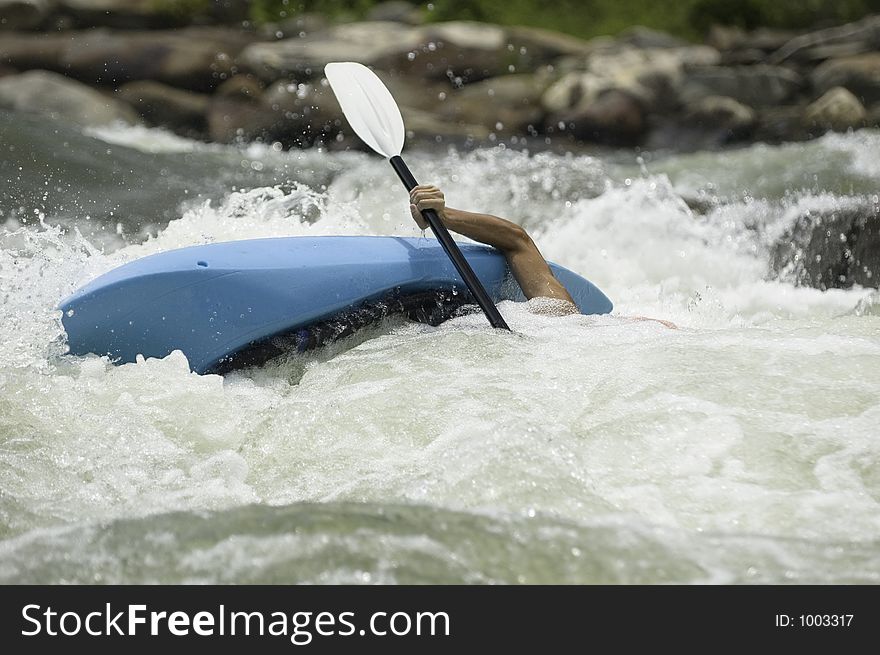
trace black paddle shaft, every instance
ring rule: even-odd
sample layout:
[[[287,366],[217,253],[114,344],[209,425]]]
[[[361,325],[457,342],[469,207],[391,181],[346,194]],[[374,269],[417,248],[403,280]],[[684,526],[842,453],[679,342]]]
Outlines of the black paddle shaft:
[[[444,225],[435,210],[428,209],[421,212],[434,234],[453,263],[459,274],[485,314],[493,328],[510,329],[489,296],[479,279]],[[393,156],[388,160],[408,191],[412,190],[418,183],[400,156]]]

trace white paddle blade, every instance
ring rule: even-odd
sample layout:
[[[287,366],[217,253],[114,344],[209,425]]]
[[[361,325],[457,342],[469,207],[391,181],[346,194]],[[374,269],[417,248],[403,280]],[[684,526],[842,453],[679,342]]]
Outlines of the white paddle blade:
[[[357,135],[374,150],[387,158],[401,154],[404,143],[405,130],[401,113],[391,93],[379,78],[369,69],[362,64],[351,62],[336,62],[325,65],[325,75],[338,101],[347,120]]]

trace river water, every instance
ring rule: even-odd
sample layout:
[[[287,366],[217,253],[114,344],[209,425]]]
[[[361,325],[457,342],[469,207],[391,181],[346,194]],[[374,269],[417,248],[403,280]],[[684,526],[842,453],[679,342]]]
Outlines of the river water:
[[[515,334],[493,332],[479,315],[462,316],[435,328],[392,320],[337,346],[221,377],[192,375],[182,354],[118,367],[97,357],[67,357],[56,302],[98,274],[149,253],[200,243],[265,236],[341,234],[420,234],[408,215],[405,193],[388,165],[366,153],[286,152],[270,145],[208,146],[142,127],[83,130],[41,119],[3,114],[0,123],[0,583],[296,582],[337,583],[880,583],[880,316],[876,293],[862,288],[821,292],[774,279],[768,264],[769,247],[802,211],[846,206],[880,189],[880,131],[829,136],[809,143],[686,155],[605,151],[591,155],[528,154],[500,147],[469,152],[411,152],[406,159],[418,177],[444,187],[451,206],[496,213],[526,225],[546,257],[590,278],[615,302],[613,316],[552,318],[530,314],[514,302],[499,305]],[[697,198],[714,207],[703,216],[689,210],[682,198]],[[680,329],[627,319],[634,314],[668,319]]]

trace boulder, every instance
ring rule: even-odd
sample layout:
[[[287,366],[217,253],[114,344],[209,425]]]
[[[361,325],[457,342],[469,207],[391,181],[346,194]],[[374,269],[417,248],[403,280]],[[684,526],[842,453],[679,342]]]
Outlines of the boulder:
[[[386,57],[379,63],[389,69],[427,79],[451,79],[456,86],[470,83],[498,75],[528,69],[528,50],[523,53],[508,42],[504,29],[497,25],[468,21],[451,21],[427,25],[423,29],[419,44],[409,52]]]
[[[82,32],[62,51],[61,64],[69,75],[90,83],[113,85],[135,80],[153,80],[192,90],[203,91],[211,90],[234,73],[233,59],[251,37],[238,31],[219,28],[188,28],[180,30],[124,33],[95,30]]]
[[[367,21],[390,21],[413,25],[421,24],[423,20],[422,12],[411,3],[404,0],[386,0],[375,5],[367,12]]]
[[[0,0],[0,30],[26,30],[38,28],[46,20],[50,7],[48,0]]]
[[[795,37],[795,33],[775,29],[761,28],[748,32],[737,26],[728,26],[715,24],[710,28],[706,38],[706,43],[723,52],[728,52],[742,50],[755,50],[765,53],[776,51]]]
[[[264,89],[264,85],[255,77],[251,75],[241,74],[237,74],[222,83],[215,91],[215,96],[224,97],[236,97],[256,100],[260,97]]]
[[[208,136],[211,141],[222,143],[234,143],[242,141],[260,140],[289,142],[289,140],[280,138],[285,129],[284,118],[280,112],[271,110],[258,103],[251,102],[245,99],[225,97],[214,97],[210,103],[206,115]]]
[[[240,25],[250,18],[253,0],[211,0],[201,11],[201,13],[196,15],[196,18],[204,22],[208,22],[212,24],[223,24]]]
[[[134,28],[152,28],[167,27],[184,24],[188,17],[182,5],[175,6],[173,3],[154,0],[57,0],[56,12],[68,18],[77,29],[98,26],[129,29]]]
[[[438,111],[456,89],[450,80],[423,80],[404,74],[375,70],[377,75],[389,89],[398,104],[429,112]]]
[[[77,82],[48,71],[31,71],[21,74],[0,78],[0,107],[16,111],[41,114],[68,121],[84,126],[102,126],[117,122],[138,123],[137,114],[126,104]]]
[[[205,116],[209,102],[210,96],[177,89],[154,81],[139,81],[123,85],[116,94],[119,98],[133,107],[150,124],[167,127],[187,135],[196,135],[204,133],[206,124]]]
[[[725,67],[742,66],[751,66],[765,62],[766,56],[763,51],[754,49],[739,49],[735,50],[721,52],[720,64]]]
[[[543,123],[544,112],[541,106],[541,96],[549,81],[545,76],[533,74],[516,74],[496,77],[465,86],[458,90],[453,90],[446,96],[445,101],[437,105],[436,110],[439,117],[445,121],[484,126],[491,132],[502,134],[518,134],[527,132],[530,125],[533,131]]]
[[[873,15],[856,22],[811,32],[793,37],[783,44],[767,58],[770,64],[780,64],[787,61],[802,63],[812,63],[826,59],[831,56],[852,55],[880,49],[880,16]]]
[[[651,130],[644,142],[645,147],[652,150],[672,150],[680,152],[693,152],[699,150],[714,149],[752,136],[758,121],[755,111],[750,107],[725,96],[707,96],[681,108],[680,112],[674,116],[654,117],[651,123]]]
[[[719,133],[719,142],[728,142],[748,136],[756,123],[756,113],[752,108],[737,101],[732,98],[721,96],[707,96],[686,107],[684,113],[684,124],[690,128],[703,131]]]
[[[368,21],[338,25],[316,32],[272,42],[254,44],[246,48],[239,57],[240,66],[269,82],[284,77],[300,81],[321,76],[324,66],[331,61],[356,61],[387,72],[432,81],[449,81],[458,86],[495,76],[517,72],[528,72],[564,54],[584,53],[589,50],[587,43],[578,39],[533,28],[516,27],[506,29],[496,25],[469,21],[454,21],[416,26],[390,21]]]
[[[811,132],[804,126],[803,115],[804,107],[800,105],[785,105],[776,107],[765,107],[760,110],[757,123],[751,137],[755,141],[762,141],[770,143],[779,143],[791,141],[800,141],[810,138]]]
[[[621,91],[639,100],[644,107],[654,112],[671,110],[677,106],[679,91],[686,70],[691,67],[712,65],[718,61],[719,53],[712,48],[701,46],[641,50],[612,43],[607,44],[594,50],[582,63],[582,69],[563,74],[543,95],[542,102],[545,109],[551,116],[583,111],[597,99],[599,95],[613,89]],[[551,122],[558,122],[555,117]]]
[[[866,106],[880,101],[880,53],[875,52],[856,56],[828,60],[814,69],[811,75],[812,84],[818,93],[823,94],[835,87],[843,87],[850,91]]]
[[[128,29],[158,28],[200,24],[240,24],[249,19],[252,0],[53,0],[57,5],[55,13],[76,28],[105,27]]]
[[[704,96],[726,96],[753,107],[776,106],[790,101],[804,86],[804,81],[798,73],[787,68],[760,64],[752,66],[725,67],[719,66],[690,66],[686,72],[681,91],[681,98],[686,103],[692,103]]]
[[[278,141],[287,146],[304,147],[335,138],[343,126],[342,112],[332,92],[326,84],[292,83],[281,81],[267,88],[257,101],[235,97],[214,97],[207,113],[209,134],[212,140],[228,143],[243,139],[250,140]]]
[[[458,121],[452,122],[438,118],[435,114],[408,107],[400,107],[403,116],[407,132],[407,142],[425,145],[452,145],[467,147],[491,142],[492,132],[485,126]]]
[[[597,43],[583,40],[573,36],[551,30],[534,27],[522,26],[505,27],[506,39],[506,47],[508,52],[515,53],[518,61],[513,64],[520,69],[534,69],[554,62],[561,57],[586,57],[595,47]]]
[[[616,40],[620,43],[639,49],[658,49],[679,48],[686,47],[689,43],[667,33],[642,26],[633,26],[625,30],[618,35]]]
[[[327,29],[330,24],[328,18],[322,14],[314,12],[298,12],[293,16],[268,27],[272,35],[272,39],[282,38],[305,37],[308,33],[318,32]]]
[[[600,93],[591,104],[548,118],[545,127],[547,132],[566,132],[583,141],[618,146],[632,146],[639,143],[647,128],[647,121],[643,105],[632,95],[619,89],[610,89]]]
[[[721,51],[721,63],[726,66],[741,65],[751,65],[759,63],[767,63],[768,56],[797,35],[793,32],[764,28],[759,28],[751,32],[747,32],[737,27],[729,27],[716,25],[711,28],[706,42]]]
[[[233,74],[233,58],[254,37],[242,31],[223,28],[192,28],[176,30],[116,32],[99,29],[30,37],[18,34],[0,39],[0,62],[21,69],[41,68],[62,73],[88,83],[113,86],[136,80],[153,80],[193,90],[210,90]]]
[[[773,248],[771,256],[771,268],[776,275],[797,285],[826,289],[831,288],[849,288],[855,284],[876,288],[880,287],[880,206],[875,200],[841,207],[831,211],[807,211],[797,216],[791,228]]]
[[[274,42],[252,44],[243,50],[238,59],[239,66],[267,81],[271,81],[284,77],[299,79],[321,77],[325,64],[335,61],[357,61],[369,66],[397,57],[406,58],[406,54],[419,46],[424,37],[421,29],[397,23],[386,21],[344,24],[324,30]]]
[[[28,33],[12,33],[4,33],[0,41],[0,64],[8,65],[20,70],[26,70],[35,69],[61,71],[60,61],[63,50],[68,46],[70,39],[66,34]]]
[[[834,87],[804,109],[803,121],[807,128],[818,128],[822,131],[827,130],[843,131],[860,127],[865,124],[866,114],[865,106],[849,91],[841,87]]]

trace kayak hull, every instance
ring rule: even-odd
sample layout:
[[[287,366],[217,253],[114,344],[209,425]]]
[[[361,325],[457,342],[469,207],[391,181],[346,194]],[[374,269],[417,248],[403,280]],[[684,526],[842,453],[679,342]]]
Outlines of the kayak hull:
[[[104,354],[117,363],[134,362],[137,356],[163,357],[178,349],[186,355],[192,370],[199,373],[215,370],[237,353],[279,335],[290,334],[368,304],[433,291],[466,293],[466,287],[436,240],[420,238],[343,236],[272,238],[208,244],[159,253],[119,267],[89,283],[59,304],[71,355]],[[511,279],[505,259],[495,248],[460,243],[461,250],[494,301],[524,299],[518,285]],[[598,314],[610,312],[613,305],[603,293],[584,278],[551,263],[555,276],[565,285],[583,314]]]

